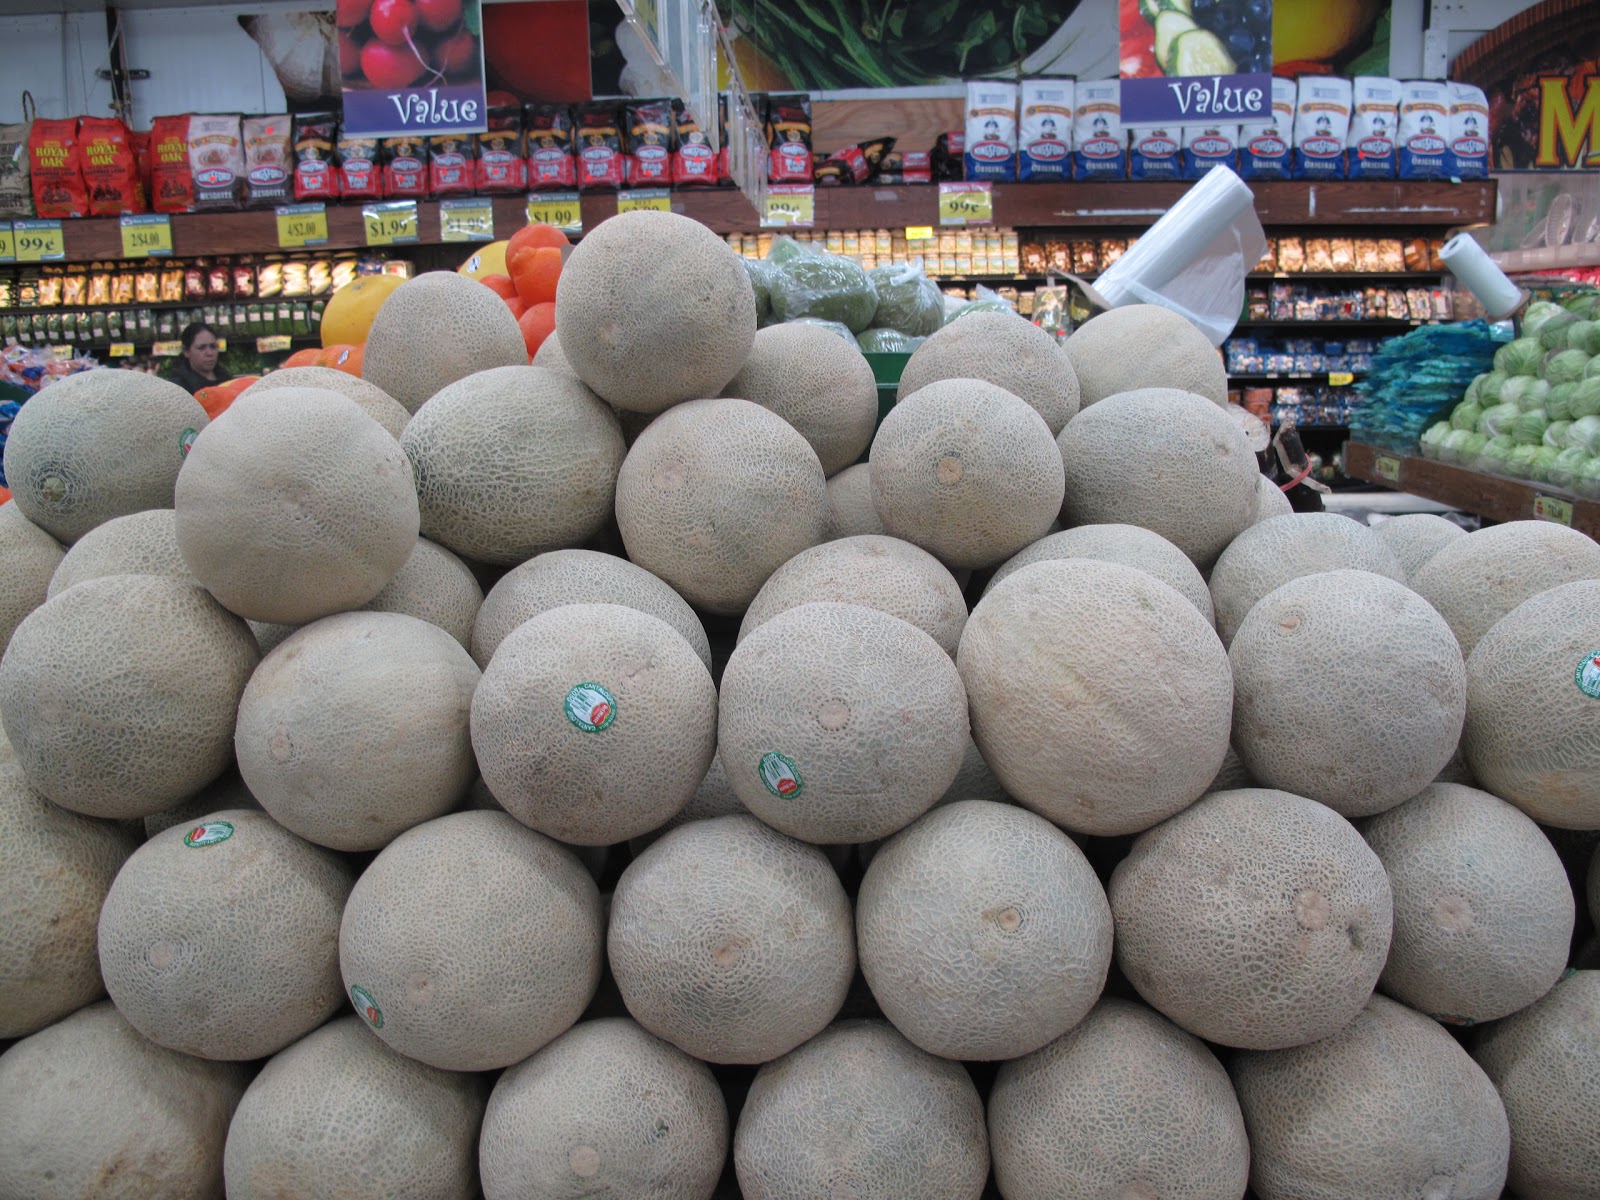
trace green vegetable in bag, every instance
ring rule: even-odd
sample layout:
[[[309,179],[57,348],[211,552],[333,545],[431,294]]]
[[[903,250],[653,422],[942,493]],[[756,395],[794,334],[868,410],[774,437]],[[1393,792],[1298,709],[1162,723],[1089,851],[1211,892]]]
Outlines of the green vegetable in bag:
[[[779,323],[805,317],[841,322],[853,332],[858,333],[871,326],[878,306],[878,298],[872,281],[856,262],[841,255],[798,255],[783,262],[774,270],[769,282],[773,315]]]
[[[904,264],[879,267],[868,273],[878,296],[878,306],[873,321],[874,327],[895,330],[913,336],[926,336],[937,331],[943,324],[943,295],[936,284],[917,267]]]

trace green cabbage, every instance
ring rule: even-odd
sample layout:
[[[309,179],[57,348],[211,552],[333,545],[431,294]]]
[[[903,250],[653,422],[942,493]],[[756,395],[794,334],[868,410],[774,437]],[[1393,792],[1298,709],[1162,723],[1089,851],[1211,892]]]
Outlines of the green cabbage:
[[[1544,434],[1549,422],[1546,412],[1542,408],[1522,411],[1512,423],[1512,435],[1519,444],[1530,445],[1542,444]]]
[[[1564,347],[1566,343],[1566,331],[1580,319],[1577,315],[1565,310],[1559,309],[1541,324],[1535,334],[1546,351],[1553,351]],[[1529,333],[1524,322],[1524,334]]]
[[[1467,403],[1481,404],[1481,390],[1483,383],[1487,377],[1486,373],[1475,377],[1468,386],[1462,400]]]
[[[1558,449],[1548,446],[1541,446],[1536,448],[1533,458],[1530,464],[1530,478],[1542,482],[1550,480],[1550,473],[1558,458],[1560,453]]]
[[[1584,379],[1600,377],[1600,354],[1590,359],[1584,371]]]
[[[1565,445],[1565,436],[1572,423],[1568,420],[1552,420],[1546,428],[1542,438],[1543,444],[1561,450]]]
[[[1573,422],[1566,432],[1565,439],[1565,447],[1584,449],[1588,454],[1600,456],[1600,416],[1586,416]]]
[[[1461,440],[1456,443],[1454,448],[1458,462],[1469,465],[1476,461],[1483,448],[1487,445],[1490,440],[1487,436],[1479,432],[1461,431],[1455,431],[1462,434]]]
[[[1560,451],[1554,463],[1550,466],[1547,477],[1550,483],[1569,489],[1573,488],[1577,480],[1579,472],[1583,465],[1590,457],[1583,449],[1569,448]]]
[[[1484,446],[1480,448],[1473,464],[1477,469],[1504,474],[1506,461],[1515,447],[1515,442],[1508,436],[1503,436],[1489,439]]]
[[[1479,429],[1492,438],[1511,433],[1512,424],[1522,411],[1513,404],[1498,404],[1484,410],[1479,422]]]
[[[1507,381],[1501,392],[1501,402],[1514,404],[1523,411],[1542,407],[1549,390],[1549,384],[1541,379],[1529,376],[1515,376]]]
[[[1489,439],[1470,430],[1452,429],[1438,445],[1437,450],[1440,461],[1451,463],[1469,461],[1468,455],[1477,451]]]
[[[1592,377],[1584,380],[1577,384],[1570,400],[1571,417],[1578,419],[1589,416],[1600,415],[1600,377]]]
[[[1580,350],[1567,350],[1563,349],[1547,355],[1543,364],[1542,377],[1551,384],[1574,382],[1581,380],[1590,361],[1590,357]]]
[[[1566,345],[1567,349],[1580,350],[1591,356],[1600,354],[1600,321],[1589,319],[1578,321],[1566,328]]]
[[[872,325],[878,302],[874,284],[857,262],[843,256],[827,254],[801,254],[782,261],[773,273],[769,283],[774,317],[780,322],[809,317],[843,323],[855,334]]]
[[[1528,479],[1532,477],[1534,459],[1540,448],[1533,445],[1521,444],[1512,449],[1504,465],[1504,472],[1518,478]]]
[[[1572,488],[1583,496],[1600,499],[1600,456],[1588,458],[1579,468]]]
[[[1547,321],[1565,312],[1561,305],[1545,300],[1538,300],[1530,303],[1524,314],[1522,324],[1523,333],[1527,336],[1537,336]]]
[[[1424,431],[1419,440],[1423,457],[1438,458],[1440,449],[1444,441],[1452,431],[1449,421],[1441,421],[1434,424]]]
[[[1501,395],[1504,384],[1509,377],[1505,372],[1498,370],[1493,370],[1484,376],[1479,395],[1479,403],[1485,408],[1502,403]]]
[[[1572,399],[1579,385],[1575,383],[1564,383],[1551,386],[1546,396],[1544,407],[1552,420],[1571,420],[1573,415],[1571,407]]]
[[[913,353],[926,339],[909,335],[896,329],[873,328],[863,332],[856,337],[857,344],[864,353]]]
[[[1458,404],[1451,414],[1450,419],[1451,425],[1454,429],[1476,431],[1483,409],[1478,405],[1469,400]]]
[[[1546,350],[1536,337],[1524,336],[1503,345],[1496,351],[1493,362],[1495,368],[1514,376],[1536,376]]]
[[[878,295],[878,306],[873,321],[874,327],[895,330],[913,336],[926,336],[940,329],[944,318],[943,295],[938,286],[917,267],[906,265],[880,266],[869,273]]]

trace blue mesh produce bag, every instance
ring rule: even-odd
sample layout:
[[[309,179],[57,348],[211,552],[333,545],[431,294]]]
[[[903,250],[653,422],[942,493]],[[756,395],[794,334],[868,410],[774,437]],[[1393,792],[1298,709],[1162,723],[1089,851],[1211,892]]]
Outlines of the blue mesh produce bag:
[[[1447,416],[1476,376],[1491,369],[1495,350],[1508,339],[1506,331],[1497,332],[1481,319],[1453,324],[1423,326],[1382,343],[1375,354],[1371,371],[1358,389],[1360,400],[1351,417],[1351,439],[1406,453],[1415,452],[1420,436],[1429,426]]]

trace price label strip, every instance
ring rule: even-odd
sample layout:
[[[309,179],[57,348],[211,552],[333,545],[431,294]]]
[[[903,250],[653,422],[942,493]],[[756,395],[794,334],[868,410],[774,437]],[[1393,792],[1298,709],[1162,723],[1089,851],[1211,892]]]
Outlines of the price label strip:
[[[618,214],[642,210],[671,211],[670,191],[666,189],[637,189],[632,191],[619,193],[617,209]]]
[[[815,203],[815,187],[809,184],[775,184],[768,187],[761,223],[762,228],[810,228],[814,227]]]
[[[570,235],[580,235],[583,230],[580,198],[577,192],[531,193],[527,199],[526,211],[528,223],[549,225]]]
[[[61,261],[65,259],[65,240],[61,220],[18,220],[12,225],[16,262]]]
[[[109,352],[109,358],[130,358],[134,356],[135,350],[134,344],[129,342],[110,343]]]
[[[487,198],[449,199],[440,202],[440,237],[442,242],[489,242],[494,240],[494,220],[493,201]]]
[[[992,184],[985,182],[953,183],[946,182],[939,185],[939,223],[943,226],[963,226],[994,223]]]
[[[120,228],[123,258],[156,257],[170,257],[174,251],[170,218],[167,214],[141,214],[137,215],[123,215],[120,219]]]
[[[908,226],[905,230],[905,235],[908,241],[931,240],[934,236],[934,228],[930,226]]]
[[[1551,522],[1571,527],[1573,518],[1573,508],[1571,502],[1555,497],[1536,493],[1533,506],[1533,515],[1537,519]]]
[[[13,228],[11,222],[0,222],[0,263],[14,263],[16,259],[16,248]]]
[[[182,351],[182,341],[172,340],[174,341],[158,341],[153,344],[152,357],[178,357]]]
[[[289,249],[325,245],[329,238],[325,204],[320,203],[293,204],[276,207],[276,222],[279,247]]]
[[[1401,474],[1401,461],[1396,457],[1380,455],[1373,459],[1373,473],[1377,479],[1396,489],[1399,485]]]
[[[1328,382],[1330,386],[1350,386],[1354,381],[1354,375],[1350,372],[1330,372],[1328,378]]]
[[[420,227],[417,202],[413,200],[405,200],[364,205],[362,211],[368,246],[418,243]]]
[[[256,348],[258,353],[271,353],[284,351],[290,349],[292,342],[291,336],[286,335],[259,336],[256,340]]]

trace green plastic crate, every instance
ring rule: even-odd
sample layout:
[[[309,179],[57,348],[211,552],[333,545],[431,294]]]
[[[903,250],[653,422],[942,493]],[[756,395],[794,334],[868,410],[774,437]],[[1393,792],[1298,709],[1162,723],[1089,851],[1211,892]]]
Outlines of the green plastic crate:
[[[865,357],[872,368],[877,385],[878,397],[878,413],[876,425],[880,425],[895,403],[900,379],[904,369],[911,356],[909,353],[865,353]],[[863,463],[868,460],[868,453],[864,451],[858,462]]]

